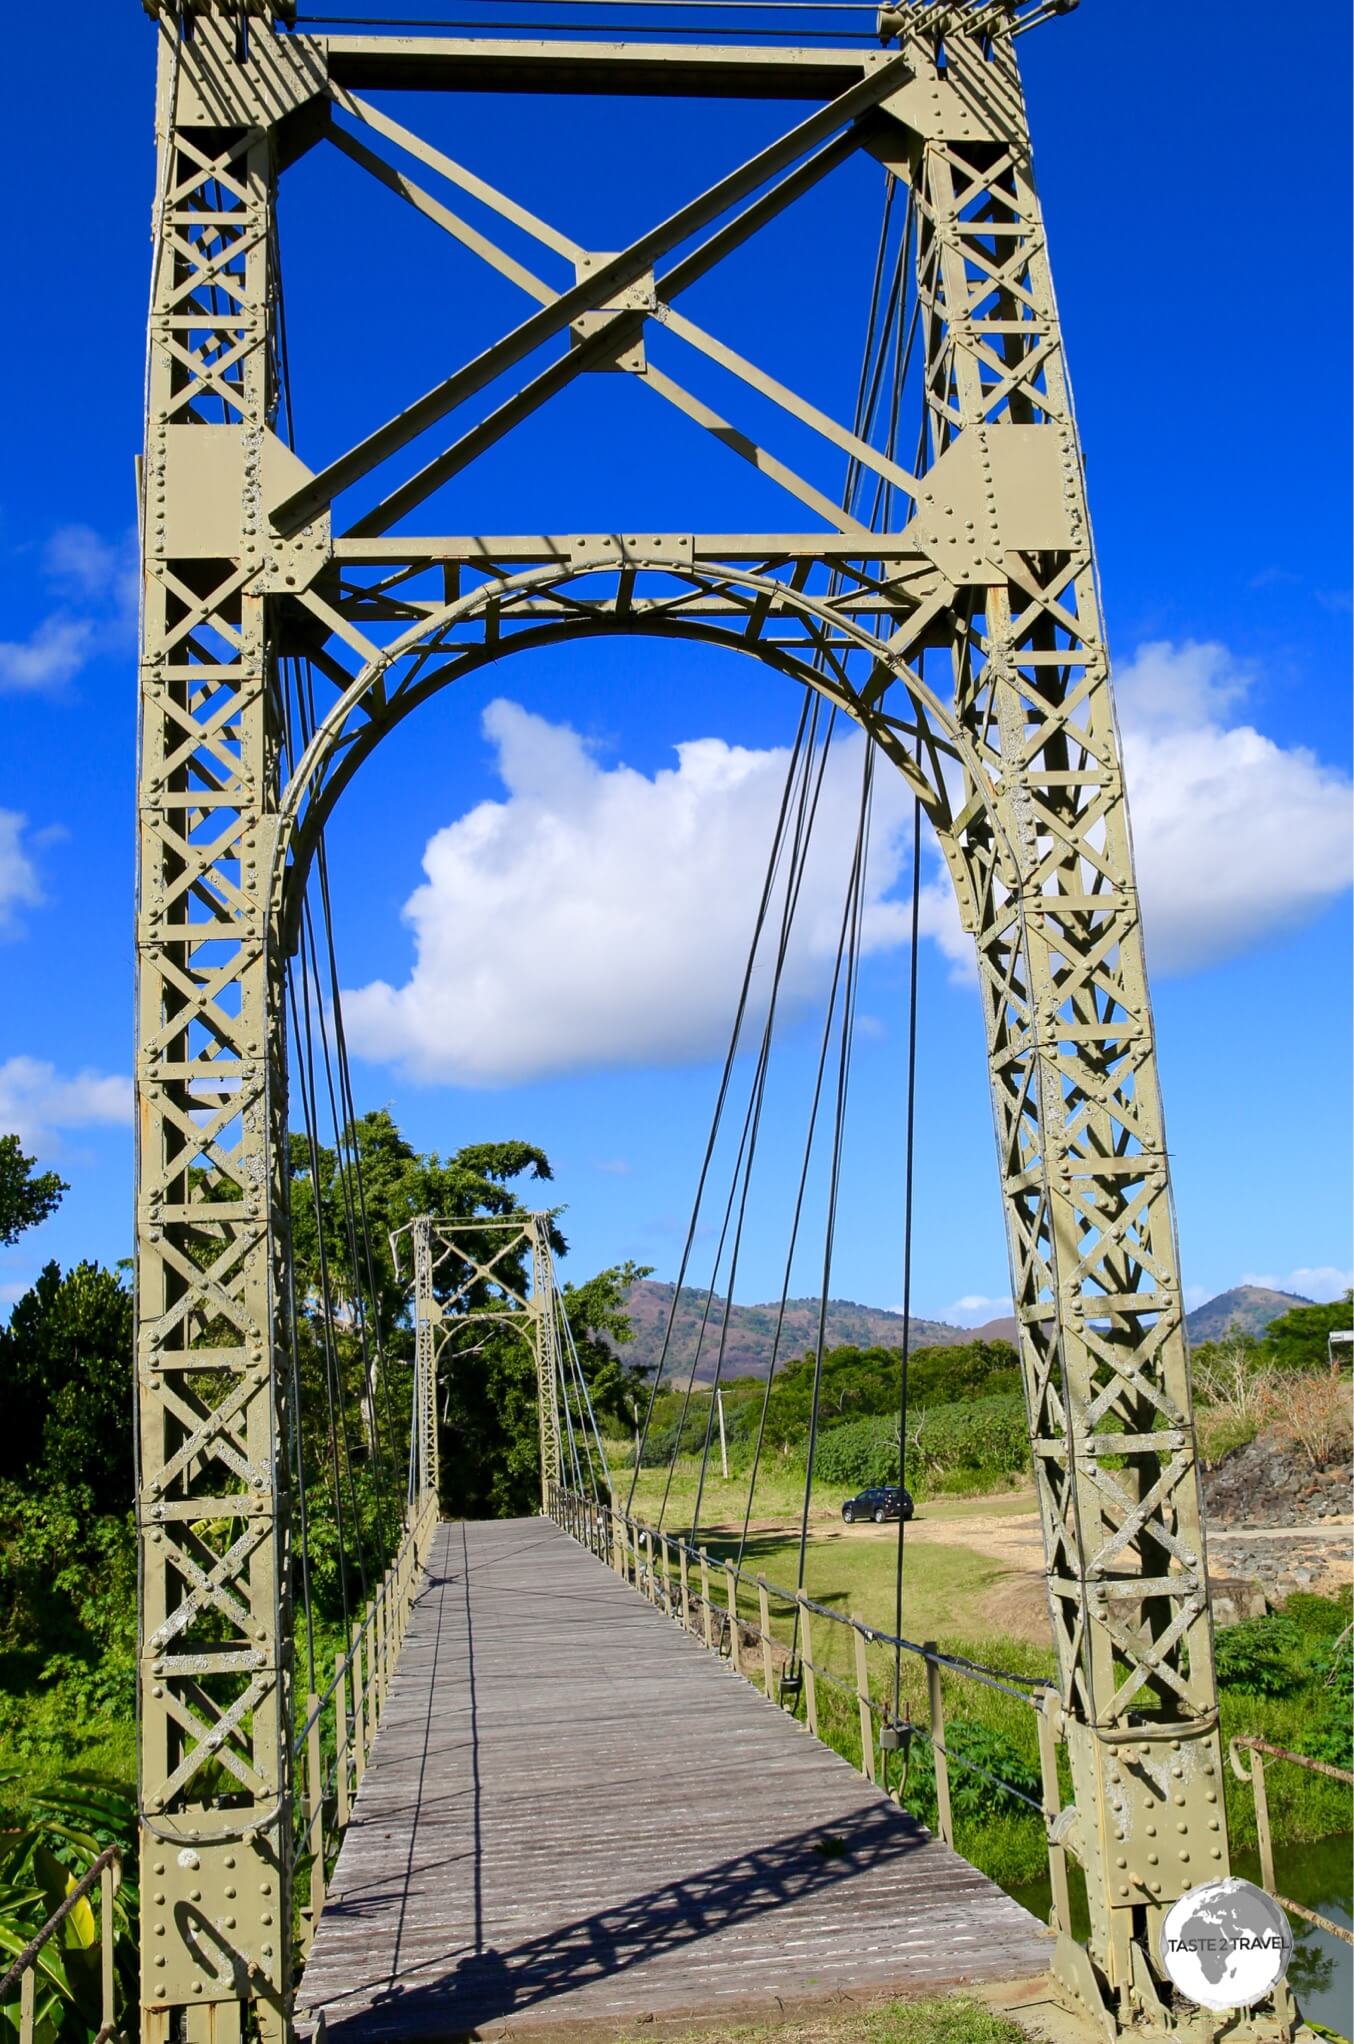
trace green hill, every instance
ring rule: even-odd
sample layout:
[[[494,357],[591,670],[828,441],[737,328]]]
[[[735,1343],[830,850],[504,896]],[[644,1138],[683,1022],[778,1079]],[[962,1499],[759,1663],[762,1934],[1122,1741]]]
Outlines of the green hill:
[[[774,1342],[778,1304],[734,1305],[729,1316],[722,1379],[768,1375]],[[842,1300],[829,1301],[826,1329],[827,1347],[902,1347],[904,1321],[901,1314]],[[627,1362],[652,1367],[658,1363],[674,1293],[673,1285],[644,1279],[633,1287],[626,1302],[635,1336],[624,1352]],[[704,1288],[684,1287],[668,1352],[665,1382],[685,1377],[691,1366],[707,1297]],[[816,1343],[819,1300],[801,1298],[788,1301],[779,1352],[782,1361],[802,1354]],[[712,1382],[727,1302],[715,1294],[695,1374],[697,1382]],[[912,1316],[911,1344],[917,1347],[961,1344],[973,1338],[967,1330]]]
[[[1313,1303],[1302,1296],[1253,1285],[1239,1285],[1219,1294],[1191,1312],[1185,1320],[1189,1341],[1195,1345],[1220,1339],[1230,1331],[1260,1336],[1274,1319],[1296,1307]]]

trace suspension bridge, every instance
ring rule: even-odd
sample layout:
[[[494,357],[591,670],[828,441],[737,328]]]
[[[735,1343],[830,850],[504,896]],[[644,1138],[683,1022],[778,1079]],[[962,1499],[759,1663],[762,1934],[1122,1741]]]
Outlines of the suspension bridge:
[[[970,1982],[1055,1978],[1097,2036],[1215,2035],[1163,1976],[1158,1939],[1168,1905],[1229,1866],[1207,1576],[1168,1165],[1094,546],[1016,53],[1068,0],[910,0],[875,8],[616,0],[485,22],[305,18],[289,0],[144,0],[158,43],[155,201],[141,520],[144,569],[139,747],[137,1316],[142,2034],[147,2043],[415,2036],[688,2013]],[[619,633],[723,649],[763,663],[803,705],[715,1120],[742,1045],[756,1064],[722,1234],[735,1272],[783,964],[832,731],[863,731],[865,765],[793,1234],[814,1155],[830,1158],[824,1300],[851,1046],[871,807],[881,775],[899,774],[947,866],[975,950],[1046,1568],[1055,1681],[1036,1685],[905,1638],[902,1577],[891,1631],[815,1604],[798,1582],[769,1583],[701,1523],[646,1522],[605,1452],[554,1278],[549,1216],[410,1214],[393,1247],[410,1311],[368,1312],[371,1247],[334,951],[324,830],[364,762],[421,704],[511,656]],[[495,295],[461,294],[468,352],[358,439],[342,416],[307,436],[304,369],[289,356],[282,276],[292,248],[340,222],[339,159],[427,230],[426,264],[474,258]],[[715,486],[703,529],[639,530],[622,502],[599,529],[494,535],[466,513],[481,460],[595,377],[688,428],[785,505],[778,526],[727,532]],[[540,96],[582,99],[590,125],[639,97],[660,125],[682,99],[762,108],[752,152],[639,232],[592,247],[539,213],[410,122],[490,94],[525,152]],[[677,304],[842,177],[869,171],[880,220],[857,389],[816,403]],[[1042,1927],[953,1850],[946,1713],[963,1683],[1002,1685],[1036,1715],[1053,1913]],[[528,1344],[537,1381],[541,1516],[479,1525],[440,1521],[438,1376],[468,1363],[486,1318]],[[325,1555],[366,1546],[337,1647],[323,1642],[312,1595]],[[297,1172],[328,1205],[312,1299],[296,1296]],[[1226,2026],[1237,2041],[1291,2037],[1295,2013],[1285,1990]],[[907,1768],[921,1742],[933,1757],[935,1836],[908,1815]],[[752,270],[747,303],[771,354],[785,299]],[[337,310],[354,287],[331,230],[321,264]],[[773,992],[760,1032],[748,996],[759,943]],[[901,1705],[905,1664],[927,1700],[916,1721]],[[320,1134],[327,1103],[338,1165],[327,1185]],[[401,1323],[412,1329],[412,1370],[391,1356]],[[1090,1928],[1073,1924],[1071,1880],[1084,1886]],[[526,308],[500,331],[505,286]]]

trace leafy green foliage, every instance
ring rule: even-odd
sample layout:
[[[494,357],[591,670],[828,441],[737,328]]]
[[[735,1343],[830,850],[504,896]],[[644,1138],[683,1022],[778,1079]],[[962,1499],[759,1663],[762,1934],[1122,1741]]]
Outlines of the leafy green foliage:
[[[1026,1471],[1029,1466],[1029,1437],[1023,1397],[1018,1393],[974,1398],[965,1402],[928,1408],[920,1416],[910,1444],[909,1467],[913,1466],[912,1442],[923,1469],[934,1478],[955,1470],[982,1470],[1004,1475]]]
[[[1021,1389],[1016,1351],[1003,1341],[978,1341],[958,1346],[913,1349],[908,1369],[908,1403],[911,1410]],[[825,1430],[870,1416],[898,1419],[901,1357],[896,1349],[879,1347],[862,1349],[846,1345],[824,1354],[819,1407],[819,1426]],[[800,1450],[807,1436],[813,1395],[814,1357],[812,1353],[787,1360],[778,1373],[767,1405],[766,1441],[773,1449],[784,1446]],[[739,1443],[755,1438],[761,1410],[761,1387],[752,1379],[757,1395],[740,1398],[732,1437]]]
[[[816,1454],[816,1481],[853,1490],[876,1484],[896,1482],[898,1477],[898,1429],[896,1420],[866,1418],[834,1426],[820,1438]]]
[[[25,1155],[17,1134],[0,1135],[0,1244],[12,1246],[22,1233],[38,1225],[54,1211],[68,1187],[55,1172],[36,1173],[34,1158]]]
[[[88,1261],[65,1273],[51,1261],[13,1309],[7,1329],[0,1331],[0,1377],[7,1389],[5,1428],[0,1429],[0,1474],[48,1490],[79,1487],[89,1490],[96,1512],[126,1509],[132,1493],[132,1299],[116,1274]]]
[[[1009,1816],[1025,1808],[1007,1789],[1037,1800],[1042,1790],[1037,1760],[1023,1752],[1005,1731],[978,1718],[947,1721],[944,1744],[948,1756],[951,1810],[956,1820]],[[936,1814],[934,1751],[924,1731],[914,1734],[907,1779],[906,1805],[932,1824]]]
[[[1340,1300],[1295,1308],[1271,1322],[1259,1347],[1261,1358],[1284,1370],[1317,1368],[1328,1365],[1328,1336],[1335,1331],[1349,1329],[1354,1323],[1354,1292],[1347,1291]]]
[[[1306,1672],[1301,1663],[1302,1635],[1292,1617],[1271,1613],[1221,1629],[1216,1637],[1215,1656],[1219,1680],[1239,1693],[1253,1696],[1274,1697],[1289,1695],[1302,1683]]]
[[[0,1621],[0,1726],[10,1752],[30,1751],[29,1741],[41,1738],[43,1713],[34,1708],[31,1690],[60,1691],[63,1712],[131,1714],[134,1686],[136,1583],[134,1535],[131,1515],[97,1514],[89,1491],[53,1489],[29,1492],[7,1481],[0,1484],[0,1569],[8,1591]]]
[[[115,1989],[120,2014],[136,2007],[137,1985],[134,1803],[124,1787],[95,1775],[72,1773],[60,1787],[25,1796],[22,1774],[0,1773],[0,1813],[6,1818],[0,1870],[0,1967],[7,1969],[67,1899],[107,1845],[120,1847],[123,1878],[112,1899]],[[97,1885],[80,1898],[41,1953],[36,1966],[36,2044],[73,2044],[94,2038],[101,2024],[100,1893]],[[16,1986],[12,1999],[0,2007],[0,2037],[19,2035],[19,1994]]]

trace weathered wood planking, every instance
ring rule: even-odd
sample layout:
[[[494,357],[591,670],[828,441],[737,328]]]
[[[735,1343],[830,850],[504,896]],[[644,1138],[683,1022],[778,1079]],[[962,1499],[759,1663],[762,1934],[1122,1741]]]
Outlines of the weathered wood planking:
[[[517,2027],[717,2013],[778,1998],[807,2002],[845,1992],[911,1992],[973,1980],[1022,1979],[1047,1967],[1050,1941],[1028,1913],[898,1810],[840,1759],[545,1519],[442,1525],[299,1992],[303,2025],[323,2011],[329,2040],[433,2039]]]

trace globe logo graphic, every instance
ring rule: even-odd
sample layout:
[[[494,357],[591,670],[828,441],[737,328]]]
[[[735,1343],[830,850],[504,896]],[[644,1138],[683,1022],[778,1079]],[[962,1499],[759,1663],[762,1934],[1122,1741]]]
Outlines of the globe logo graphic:
[[[1233,1878],[1197,1886],[1174,1903],[1165,1915],[1160,1938],[1160,1958],[1166,1974],[1185,1996],[1212,2012],[1224,2012],[1251,2005],[1263,1999],[1284,1976],[1293,1951],[1293,1936],[1285,1915],[1269,1895],[1245,1879]]]

